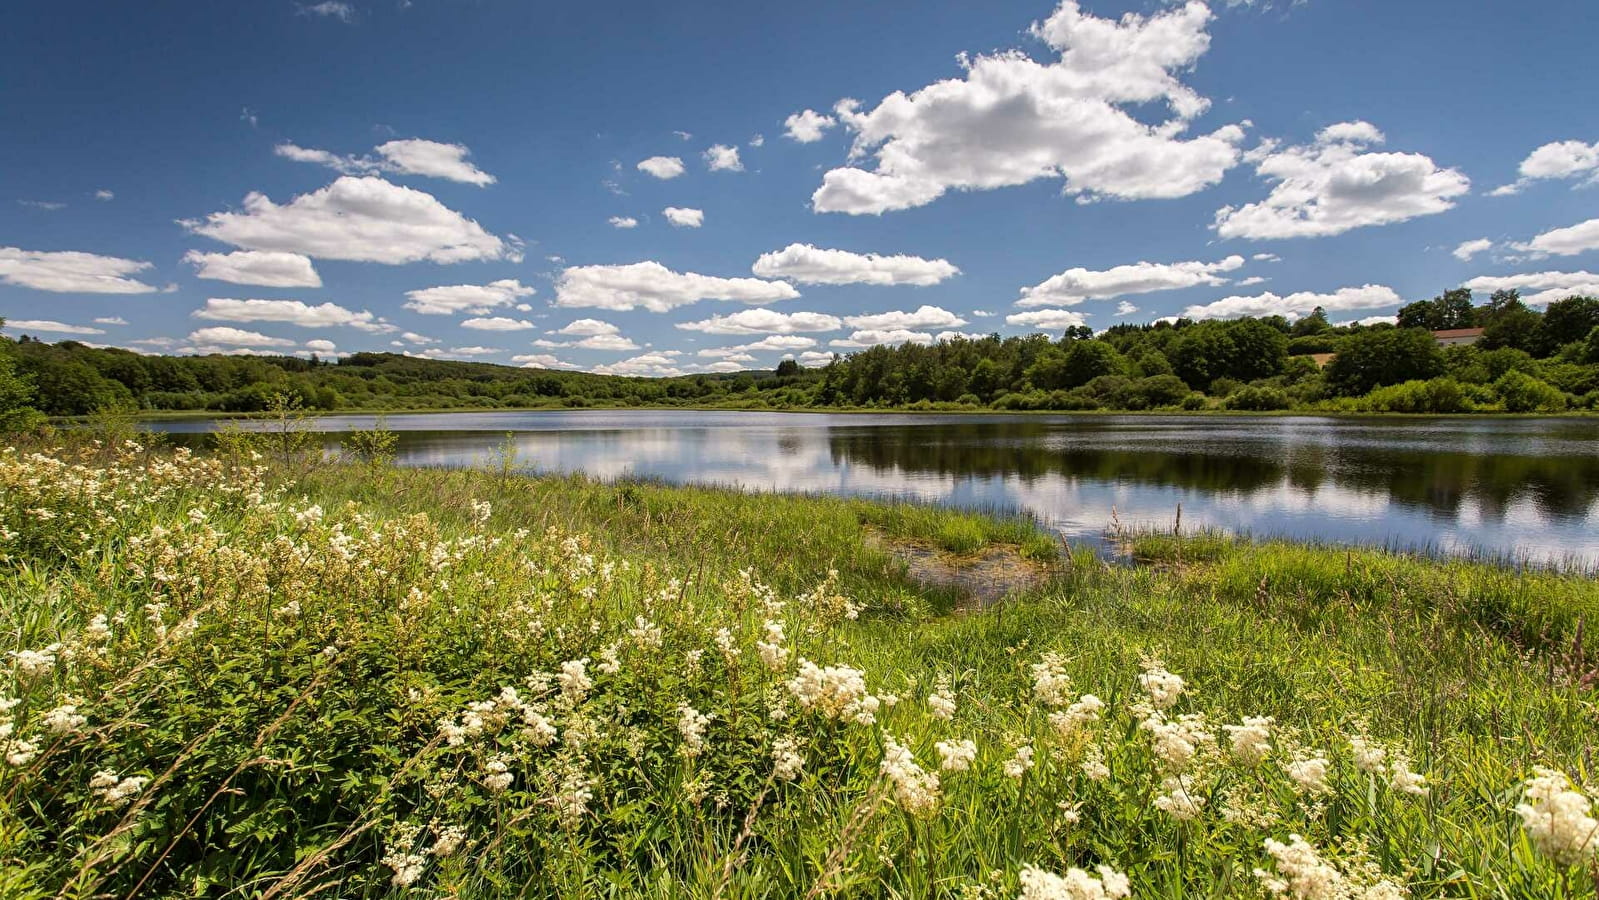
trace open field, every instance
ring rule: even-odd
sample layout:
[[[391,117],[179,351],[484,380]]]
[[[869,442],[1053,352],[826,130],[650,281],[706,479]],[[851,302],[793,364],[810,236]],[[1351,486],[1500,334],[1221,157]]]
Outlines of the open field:
[[[1,716],[0,897],[1068,897],[1594,897],[1596,828],[1581,793],[1593,795],[1598,659],[1583,634],[1599,613],[1599,583],[1580,577],[1361,551],[1148,536],[1131,539],[1138,566],[1109,566],[1085,552],[1060,554],[1027,523],[914,507],[472,471],[399,470],[379,464],[258,456],[242,436],[216,457],[97,445],[0,455]],[[990,608],[964,612],[954,589],[919,586],[890,550],[894,541],[966,556],[1004,546],[1048,575],[1042,586]]]

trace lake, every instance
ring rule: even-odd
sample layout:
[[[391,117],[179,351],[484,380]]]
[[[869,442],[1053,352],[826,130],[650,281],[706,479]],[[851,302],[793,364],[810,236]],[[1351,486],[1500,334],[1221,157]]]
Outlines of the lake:
[[[583,473],[604,479],[643,478],[750,489],[902,498],[972,508],[1029,512],[1068,540],[1098,542],[1114,519],[1130,527],[1172,527],[1180,505],[1183,527],[1334,542],[1385,545],[1443,553],[1479,553],[1533,562],[1599,566],[1599,419],[1372,419],[1323,417],[845,414],[666,410],[389,414],[385,424],[399,435],[398,460],[403,466],[497,466],[502,453],[514,449],[516,465],[530,471]],[[336,446],[337,432],[374,426],[370,414],[317,417],[310,425]],[[201,441],[219,422],[190,419],[147,423],[184,441]]]

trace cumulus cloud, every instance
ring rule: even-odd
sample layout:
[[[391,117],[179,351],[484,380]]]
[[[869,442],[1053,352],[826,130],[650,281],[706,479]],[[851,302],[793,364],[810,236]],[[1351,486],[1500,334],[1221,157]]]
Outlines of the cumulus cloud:
[[[628,351],[640,349],[638,345],[630,339],[618,334],[596,334],[574,342],[571,346],[584,349],[614,351]]]
[[[785,120],[785,132],[787,137],[799,143],[811,143],[821,140],[827,130],[837,125],[837,120],[833,117],[808,108],[800,112],[789,115]]]
[[[743,171],[743,166],[737,147],[716,144],[704,151],[703,156],[710,171]]]
[[[129,324],[128,321],[118,316],[111,316],[109,317],[98,317],[94,319],[94,323],[117,326],[125,326]]]
[[[1243,128],[1229,124],[1207,135],[1182,139],[1190,122],[1210,104],[1174,74],[1191,68],[1208,49],[1210,10],[1198,0],[1147,16],[1128,14],[1114,21],[1083,13],[1075,0],[1063,0],[1053,14],[1031,30],[1058,54],[1058,59],[1041,64],[1018,50],[962,59],[965,73],[909,93],[891,93],[868,112],[849,99],[834,107],[840,121],[855,134],[851,161],[875,157],[874,169],[853,165],[828,171],[812,199],[815,211],[873,214],[925,205],[951,189],[986,190],[1048,178],[1064,178],[1063,192],[1081,200],[1183,197],[1214,184],[1238,161]],[[1168,116],[1151,124],[1140,120],[1151,118],[1156,104],[1163,104]]]
[[[659,377],[674,376],[684,374],[671,357],[676,352],[668,353],[649,353],[627,359],[617,363],[597,366],[590,370],[596,374]]]
[[[803,284],[933,285],[959,274],[959,268],[944,259],[931,260],[909,255],[862,254],[838,249],[822,249],[809,244],[794,243],[781,250],[762,254],[752,266],[753,273],[761,277],[785,279]]]
[[[630,229],[634,228],[638,225],[638,221],[635,217],[613,216],[606,221],[614,228],[621,229]]]
[[[683,174],[685,170],[682,160],[677,157],[655,156],[640,161],[637,165],[637,169],[656,178],[665,180],[677,177]]]
[[[309,257],[296,253],[272,251],[237,251],[229,253],[208,253],[192,250],[183,256],[183,261],[196,267],[196,277],[239,284],[275,287],[321,287],[322,282]]]
[[[472,330],[491,331],[510,331],[529,330],[536,327],[533,322],[503,317],[489,317],[487,318],[468,318],[460,323],[460,327]]]
[[[566,369],[575,369],[580,368],[574,364],[564,361],[553,355],[547,354],[513,355],[512,362],[520,365],[525,368]]]
[[[517,279],[503,279],[484,285],[458,285],[440,286],[406,292],[407,300],[404,307],[423,314],[442,315],[464,313],[483,315],[498,307],[510,306],[520,297],[531,295],[535,292],[534,288],[522,285]]]
[[[1477,292],[1489,293],[1500,290],[1515,290],[1524,292],[1523,301],[1531,305],[1541,306],[1574,295],[1594,296],[1599,297],[1599,275],[1585,271],[1565,272],[1550,271],[1534,273],[1526,273],[1504,276],[1480,276],[1469,280],[1462,286]]]
[[[567,335],[584,336],[613,335],[620,333],[620,329],[614,324],[600,320],[589,318],[584,318],[575,320],[554,333]]]
[[[115,194],[112,190],[106,189],[100,189],[95,191],[93,195],[96,200],[107,202],[111,201],[115,199]]]
[[[1083,325],[1087,322],[1083,314],[1064,309],[1044,309],[1009,315],[1006,318],[1006,324],[1031,328],[1036,330],[1057,331]]]
[[[1355,228],[1393,223],[1446,211],[1454,207],[1454,199],[1470,191],[1470,179],[1454,168],[1439,168],[1430,157],[1415,153],[1375,152],[1367,148],[1383,143],[1383,134],[1367,122],[1338,123],[1322,130],[1311,145],[1281,147],[1269,142],[1247,155],[1259,175],[1275,184],[1265,200],[1238,207],[1224,207],[1216,212],[1213,228],[1224,238],[1268,239],[1336,235]]]
[[[1464,241],[1454,248],[1451,255],[1462,261],[1469,261],[1475,256],[1491,249],[1493,245],[1493,240],[1483,238]]]
[[[909,343],[928,345],[934,341],[934,335],[902,329],[862,329],[854,331],[848,338],[831,340],[830,346],[849,349],[858,349],[881,345],[895,345]]]
[[[354,6],[341,0],[323,0],[319,2],[301,7],[302,14],[338,19],[347,24],[354,23],[356,12]]]
[[[818,367],[827,365],[832,362],[834,358],[834,354],[828,352],[818,351],[808,351],[799,355],[798,361],[802,366],[809,367]]]
[[[483,186],[495,183],[496,179],[469,161],[470,150],[464,145],[419,139],[402,139],[383,143],[375,148],[376,157],[343,155],[320,149],[306,148],[285,141],[274,148],[276,155],[295,161],[322,165],[346,175],[361,175],[384,173],[427,176]]]
[[[791,334],[801,332],[820,332],[836,330],[844,326],[840,317],[814,312],[783,313],[763,308],[754,308],[698,321],[678,323],[676,328],[715,334],[740,335],[769,334]]]
[[[219,345],[257,348],[268,347],[293,347],[295,342],[229,326],[215,326],[196,330],[187,337],[190,342],[199,345]]]
[[[714,358],[718,357],[748,361],[754,359],[750,354],[754,352],[771,351],[786,352],[814,347],[818,342],[813,338],[788,335],[775,335],[766,337],[759,341],[735,346],[703,349],[696,354],[701,357]]]
[[[1590,144],[1575,140],[1547,143],[1533,150],[1519,165],[1520,178],[1515,182],[1497,188],[1490,193],[1495,197],[1516,194],[1537,180],[1584,178],[1583,185],[1599,184],[1599,142]]]
[[[796,298],[800,294],[788,283],[750,278],[725,278],[672,271],[654,260],[622,265],[596,265],[566,268],[557,283],[556,306],[573,308],[585,307],[618,310],[641,308],[654,312],[662,312],[704,300],[724,300],[756,305]]]
[[[1354,310],[1399,305],[1403,300],[1392,288],[1381,285],[1368,284],[1360,287],[1345,287],[1331,293],[1298,292],[1283,296],[1268,292],[1252,296],[1231,296],[1206,304],[1189,306],[1181,313],[1185,317],[1195,319],[1219,319],[1251,316],[1255,317],[1277,315],[1293,318],[1307,314],[1319,306],[1328,311]]]
[[[155,292],[159,289],[130,277],[153,267],[151,263],[78,251],[31,251],[13,247],[0,247],[0,283],[46,291],[64,293],[130,294]]]
[[[848,327],[870,331],[891,330],[906,330],[936,328],[952,328],[968,324],[967,320],[939,307],[924,305],[913,312],[893,311],[884,313],[845,317],[844,322]]]
[[[1139,312],[1140,308],[1126,300],[1118,302],[1115,313],[1117,317],[1124,317]]]
[[[17,319],[5,321],[5,327],[9,330],[19,332],[40,332],[85,335],[102,335],[106,333],[103,329],[69,324],[51,320]]]
[[[305,327],[347,326],[371,333],[389,333],[398,329],[367,311],[356,312],[330,302],[313,306],[297,300],[281,300],[209,298],[202,307],[190,314],[194,317],[207,320],[237,322],[279,322]]]
[[[484,230],[479,224],[450,209],[426,192],[393,184],[381,178],[344,176],[324,188],[299,196],[281,207],[258,191],[245,196],[242,211],[214,212],[203,221],[184,222],[191,232],[246,249],[296,253],[317,258],[398,264],[425,260],[440,263],[502,259],[520,260],[514,245]]]
[[[676,227],[687,227],[698,228],[703,224],[704,214],[702,210],[691,208],[668,207],[663,210],[663,214],[670,224]]]
[[[1069,306],[1091,299],[1107,299],[1125,295],[1185,288],[1201,285],[1220,285],[1229,281],[1219,274],[1236,270],[1246,263],[1242,256],[1234,255],[1215,262],[1188,261],[1172,263],[1141,262],[1113,267],[1105,270],[1092,270],[1080,267],[1069,269],[1031,287],[1023,288],[1016,305],[1020,307]]]
[[[1599,217],[1570,226],[1545,231],[1526,242],[1513,244],[1514,249],[1528,254],[1535,258],[1557,255],[1561,256],[1574,255],[1599,248]]]

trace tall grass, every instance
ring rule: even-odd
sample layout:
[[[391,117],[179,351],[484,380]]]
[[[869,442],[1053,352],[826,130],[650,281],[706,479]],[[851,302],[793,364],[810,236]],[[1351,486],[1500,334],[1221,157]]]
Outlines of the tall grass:
[[[970,553],[976,541],[1026,544],[1023,525],[912,507],[482,472],[401,471],[374,464],[313,466],[91,446],[80,452],[0,455],[0,603],[6,762],[0,765],[0,896],[918,897],[1116,897],[1148,897],[1593,897],[1593,853],[1575,788],[1592,777],[1595,657],[1579,637],[1599,599],[1599,584],[1577,577],[1279,544],[1151,542],[1139,550],[1156,565],[1110,567],[1079,551],[1030,597],[956,617],[861,536],[868,527]]]

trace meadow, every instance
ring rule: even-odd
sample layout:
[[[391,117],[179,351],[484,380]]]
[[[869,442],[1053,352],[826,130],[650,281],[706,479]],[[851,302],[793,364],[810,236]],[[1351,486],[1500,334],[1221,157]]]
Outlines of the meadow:
[[[1130,565],[1060,548],[1029,522],[920,507],[475,471],[400,470],[384,463],[381,441],[336,462],[238,434],[203,456],[109,434],[16,445],[0,461],[0,897],[1060,898],[1593,898],[1599,831],[1592,809],[1599,659],[1584,636],[1599,611],[1599,583],[1582,576],[1385,553],[1199,536],[1126,535]],[[896,541],[957,555],[1004,547],[1045,574],[1042,584],[992,606],[969,608],[955,589],[918,584],[891,550]]]

